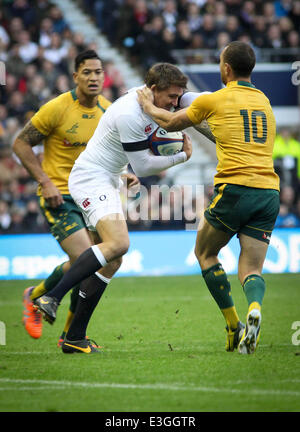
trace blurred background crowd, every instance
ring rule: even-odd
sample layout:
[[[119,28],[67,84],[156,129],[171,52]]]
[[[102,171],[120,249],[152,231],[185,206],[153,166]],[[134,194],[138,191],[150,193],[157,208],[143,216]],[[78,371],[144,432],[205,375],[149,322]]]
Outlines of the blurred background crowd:
[[[59,8],[48,0],[2,0],[0,11],[0,61],[6,65],[6,84],[0,86],[0,233],[48,232],[48,226],[40,212],[36,195],[36,184],[12,153],[12,143],[20,130],[42,104],[62,93],[73,88],[72,76],[74,60],[77,54],[87,48],[96,49],[94,44],[85,40],[82,34],[72,32]],[[300,40],[300,1],[286,0],[267,2],[259,0],[242,1],[236,0],[215,1],[211,0],[76,0],[79,5],[91,18],[114,46],[126,53],[131,62],[143,71],[157,61],[167,61],[176,63],[176,50],[210,49],[210,61],[216,63],[221,49],[232,40],[245,40],[253,45],[259,59],[260,49],[277,48],[292,49],[285,54],[273,54],[276,61],[290,61],[299,60]],[[300,227],[300,130],[278,129],[274,151],[275,168],[281,179],[281,208],[276,227]],[[185,223],[193,221],[193,215],[187,215],[181,220],[176,220],[171,208],[171,217],[164,218],[163,196],[156,196],[158,213],[153,221],[142,221],[137,217],[128,217],[129,230],[160,229],[184,229]],[[121,73],[112,60],[104,62],[105,78],[103,95],[113,101],[127,90]],[[163,173],[161,176],[140,180],[150,190],[152,184],[166,184],[166,179]],[[212,184],[207,184],[204,189],[206,204],[212,194]],[[202,63],[204,58],[200,55],[192,56],[188,61]],[[182,197],[184,190],[179,187],[175,193]],[[36,150],[41,159],[43,150],[42,145]],[[172,186],[168,177],[167,184]]]
[[[158,0],[77,0],[94,19],[102,32],[106,34],[111,43],[128,51],[132,60],[138,65],[147,68],[157,61],[176,61],[176,50],[195,50],[208,49],[212,52],[208,57],[196,53],[190,57],[185,57],[186,61],[191,63],[218,62],[220,52],[231,40],[241,40],[251,43],[259,58],[261,49],[276,48],[285,48],[280,54],[272,54],[270,61],[293,61],[299,59],[298,51],[300,46],[300,1],[290,0],[267,1],[261,0]]]

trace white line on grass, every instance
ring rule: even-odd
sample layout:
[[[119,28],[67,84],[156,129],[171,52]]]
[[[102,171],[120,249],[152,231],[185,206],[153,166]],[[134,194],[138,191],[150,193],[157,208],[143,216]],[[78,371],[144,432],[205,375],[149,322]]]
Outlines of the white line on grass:
[[[91,389],[103,388],[120,389],[147,390],[155,390],[178,391],[184,392],[185,391],[192,391],[208,393],[219,393],[242,394],[261,396],[267,395],[274,396],[300,396],[300,391],[281,390],[269,389],[239,389],[215,387],[189,386],[183,386],[164,384],[159,383],[155,384],[141,384],[119,383],[100,383],[78,382],[51,380],[20,379],[0,378],[0,383],[8,384],[37,384],[43,386],[51,386],[44,389],[50,391],[54,386],[56,391],[57,389],[64,390],[69,387],[75,387]],[[7,387],[0,388],[0,390],[5,389],[7,392]],[[33,385],[32,390],[37,389]],[[18,386],[14,389],[18,391]],[[14,390],[13,387],[9,390]],[[39,388],[43,389],[45,388],[41,387]]]

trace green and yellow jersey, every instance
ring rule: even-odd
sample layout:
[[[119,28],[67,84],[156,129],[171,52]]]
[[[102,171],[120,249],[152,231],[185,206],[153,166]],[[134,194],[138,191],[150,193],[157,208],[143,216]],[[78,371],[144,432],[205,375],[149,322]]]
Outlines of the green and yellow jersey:
[[[279,178],[274,170],[272,155],[276,130],[275,118],[268,98],[251,83],[242,81],[230,81],[226,87],[213,93],[199,96],[187,109],[186,114],[195,125],[206,119],[216,140],[216,152],[218,160],[217,172],[214,179],[214,184],[226,183],[258,188],[279,190]]]
[[[32,125],[47,137],[44,140],[44,156],[42,164],[43,169],[62,194],[69,194],[68,185],[68,178],[75,161],[86,146],[93,134],[103,113],[110,106],[111,102],[99,94],[97,106],[90,108],[80,105],[74,89],[72,91],[66,92],[43,105],[35,115],[31,119]],[[41,194],[40,187],[37,195]]]

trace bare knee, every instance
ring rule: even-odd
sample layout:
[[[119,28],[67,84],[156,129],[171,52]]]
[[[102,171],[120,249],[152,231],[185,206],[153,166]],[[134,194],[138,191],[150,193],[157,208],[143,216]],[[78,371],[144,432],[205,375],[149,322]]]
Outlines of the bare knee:
[[[194,250],[194,252],[200,266],[201,270],[205,270],[214,265],[218,263],[219,263],[217,256],[217,255],[210,253],[204,249],[200,249],[196,246]]]
[[[129,239],[121,239],[117,240],[113,240],[101,243],[101,250],[103,247],[106,253],[103,254],[108,257],[108,262],[111,262],[120,258],[128,252],[129,246]]]
[[[202,263],[204,258],[203,256],[203,253],[200,249],[195,246],[194,253],[196,257],[201,268],[202,268],[201,262]]]
[[[121,257],[127,253],[129,248],[129,240],[128,231],[127,227],[126,222],[119,214],[112,214],[98,221],[96,228],[99,236],[102,240],[102,242],[99,246],[107,262],[111,262],[117,258]]]
[[[120,258],[128,252],[129,246],[129,240],[125,239],[127,240],[125,240],[118,242],[114,242],[113,247],[114,254],[116,257],[117,258],[115,259]]]

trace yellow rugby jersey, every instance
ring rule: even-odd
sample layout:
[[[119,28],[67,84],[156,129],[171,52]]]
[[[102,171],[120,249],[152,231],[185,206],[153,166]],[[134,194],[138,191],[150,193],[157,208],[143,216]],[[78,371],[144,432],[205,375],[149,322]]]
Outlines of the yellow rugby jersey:
[[[242,81],[230,81],[225,88],[210,94],[199,96],[187,109],[187,116],[195,125],[206,119],[216,140],[216,153],[218,161],[217,170],[214,180],[214,184],[225,183],[235,184],[258,188],[279,190],[279,178],[274,170],[272,155],[276,130],[275,118],[268,98],[251,83]]]
[[[97,106],[90,108],[80,105],[74,88],[73,90],[62,94],[42,106],[36,114],[31,119],[32,125],[47,137],[44,140],[44,156],[42,164],[43,169],[62,194],[69,194],[68,185],[68,178],[75,161],[86,146],[93,134],[101,117],[105,111],[112,103],[99,94]],[[42,194],[39,186],[38,191],[38,195]]]

